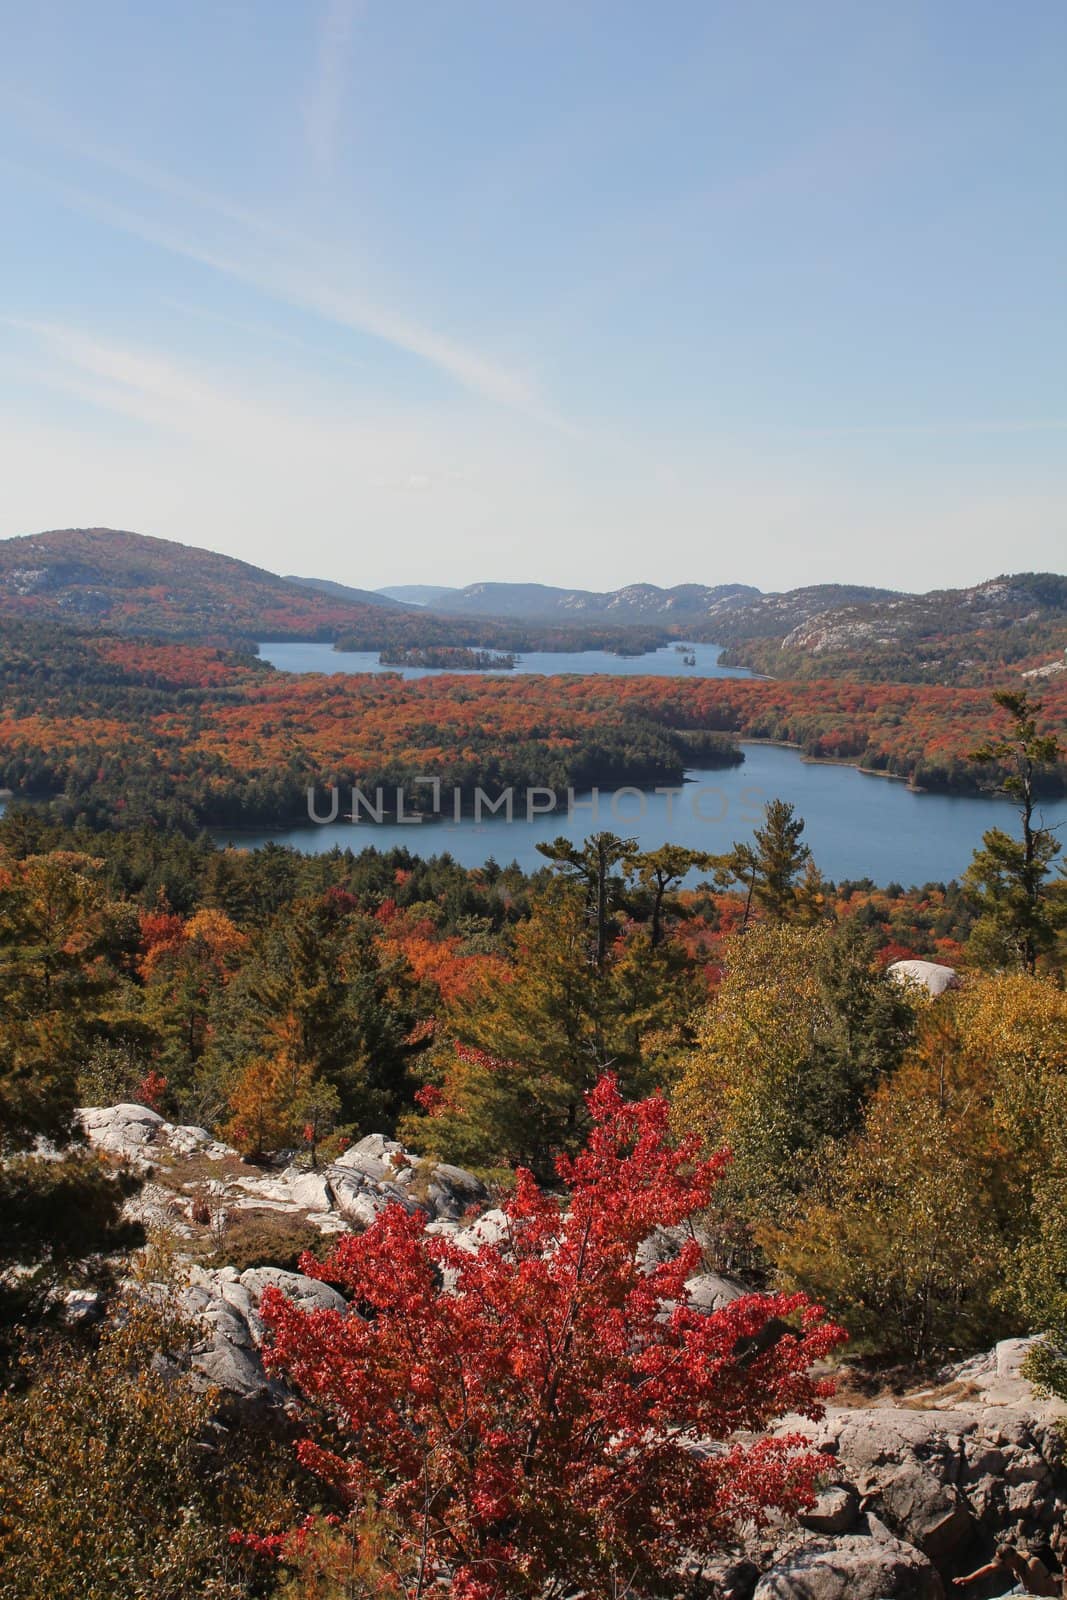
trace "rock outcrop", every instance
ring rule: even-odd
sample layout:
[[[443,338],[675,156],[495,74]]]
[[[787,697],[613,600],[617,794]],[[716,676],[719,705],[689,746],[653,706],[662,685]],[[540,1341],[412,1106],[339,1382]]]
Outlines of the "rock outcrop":
[[[77,1114],[88,1140],[94,1147],[113,1155],[123,1157],[136,1166],[148,1165],[163,1154],[176,1157],[198,1153],[212,1160],[221,1160],[237,1153],[216,1140],[203,1128],[170,1124],[154,1110],[139,1104],[124,1103],[109,1107],[82,1108]]]
[[[1036,1553],[1052,1567],[1063,1565],[1067,1509],[1066,1406],[1037,1396],[1020,1371],[1031,1341],[1010,1339],[994,1351],[942,1372],[932,1386],[907,1395],[829,1407],[822,1421],[786,1418],[779,1431],[807,1438],[834,1462],[810,1511],[756,1531],[705,1575],[710,1595],[748,1600],[940,1600],[957,1576],[980,1565],[1002,1541]],[[196,1204],[292,1212],[315,1223],[325,1233],[365,1227],[391,1202],[423,1216],[428,1231],[446,1234],[462,1250],[472,1252],[487,1244],[507,1248],[510,1224],[500,1209],[469,1216],[489,1198],[473,1174],[444,1164],[421,1162],[389,1138],[370,1134],[320,1170],[291,1165],[276,1171],[252,1168],[201,1128],[171,1125],[146,1107],[123,1105],[82,1111],[85,1133],[97,1148],[154,1174],[137,1201],[191,1236]],[[244,1401],[280,1401],[284,1392],[265,1373],[260,1354],[263,1332],[259,1309],[265,1287],[275,1285],[305,1307],[346,1307],[336,1289],[301,1274],[268,1267],[210,1269],[192,1264],[179,1306],[190,1322],[191,1365],[205,1381]],[[747,1291],[744,1284],[703,1272],[687,1282],[693,1304],[709,1315]],[[657,1229],[638,1253],[645,1268],[672,1257],[694,1235],[687,1229]],[[950,976],[956,974],[928,963],[897,963]],[[448,1294],[456,1273],[451,1268],[441,1288]]]
[[[284,1391],[265,1374],[260,1354],[264,1329],[258,1310],[263,1293],[268,1286],[280,1289],[303,1309],[345,1309],[345,1300],[333,1287],[304,1275],[269,1267],[253,1268],[239,1274],[232,1267],[210,1270],[194,1267],[179,1302],[181,1311],[203,1329],[203,1337],[190,1351],[192,1369],[213,1386],[248,1400],[271,1395],[280,1398]]]
[[[952,1578],[978,1566],[1001,1541],[1064,1559],[1060,1547],[1067,1508],[1067,1466],[1064,1455],[1067,1407],[1036,1395],[1020,1370],[1031,1340],[1009,1340],[989,1354],[943,1372],[937,1386],[888,1402],[856,1407],[831,1406],[819,1424],[788,1418],[780,1431],[802,1434],[836,1460],[832,1480],[814,1513],[799,1520],[815,1536],[777,1553],[753,1593],[760,1600],[854,1595],[937,1596]],[[871,1584],[852,1569],[866,1551]],[[855,1507],[855,1524],[848,1525],[849,1506]]]
[[[912,985],[925,989],[930,996],[937,997],[946,991],[960,986],[959,976],[953,968],[924,960],[908,959],[891,963],[886,970],[892,979],[901,985]]]
[[[397,1142],[373,1133],[347,1148],[332,1164],[312,1170],[295,1163],[276,1171],[259,1169],[242,1162],[236,1150],[213,1139],[204,1128],[171,1124],[147,1106],[122,1104],[105,1108],[83,1108],[78,1114],[87,1138],[95,1148],[126,1161],[143,1172],[168,1164],[180,1175],[182,1157],[199,1156],[221,1165],[218,1175],[181,1185],[169,1193],[172,1213],[179,1191],[189,1212],[199,1198],[215,1208],[273,1211],[305,1216],[325,1233],[367,1228],[390,1203],[399,1202],[410,1211],[422,1210],[429,1220],[456,1226],[474,1208],[483,1207],[489,1196],[475,1175],[449,1164],[420,1162]],[[162,1217],[165,1193],[154,1183],[138,1202],[142,1214],[148,1205]]]

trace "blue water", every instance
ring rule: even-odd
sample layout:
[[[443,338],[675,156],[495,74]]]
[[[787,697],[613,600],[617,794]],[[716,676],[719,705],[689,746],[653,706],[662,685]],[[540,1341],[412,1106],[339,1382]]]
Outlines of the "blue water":
[[[883,885],[895,881],[907,886],[960,878],[985,830],[994,826],[1017,832],[1018,820],[1010,803],[1001,799],[914,794],[904,783],[868,775],[846,766],[806,762],[795,750],[748,744],[743,765],[725,770],[693,771],[680,794],[672,797],[628,790],[602,792],[595,812],[588,803],[567,813],[532,817],[517,813],[510,823],[502,816],[406,824],[338,821],[331,824],[243,834],[216,833],[220,841],[251,847],[270,841],[317,854],[331,849],[403,846],[423,857],[448,851],[460,864],[476,867],[491,856],[503,864],[516,860],[525,870],[544,864],[535,844],[563,834],[576,841],[601,828],[637,839],[642,849],[654,849],[668,841],[711,852],[724,852],[733,842],[750,838],[768,799],[782,798],[793,802],[806,824],[805,837],[823,874],[836,881],[868,877]],[[1044,807],[1045,822],[1067,828],[1067,800]],[[446,811],[452,804],[449,790],[442,796]],[[341,814],[348,809],[348,795],[341,795]],[[575,799],[590,802],[588,792]]]
[[[602,651],[521,653],[515,667],[499,673],[557,675],[557,673],[710,677],[752,677],[747,669],[722,667],[717,664],[722,647],[714,644],[688,645],[685,652],[696,656],[696,665],[685,666],[682,652],[671,645],[637,657],[621,657]],[[409,680],[440,675],[445,669],[381,665],[378,652],[336,652],[330,643],[270,642],[259,644],[260,657],[282,671],[357,674],[391,672]]]

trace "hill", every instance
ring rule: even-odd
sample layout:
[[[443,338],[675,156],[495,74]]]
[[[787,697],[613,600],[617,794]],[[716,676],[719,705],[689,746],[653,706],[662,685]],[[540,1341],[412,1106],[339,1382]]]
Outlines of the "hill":
[[[917,594],[877,594],[863,601],[823,587],[764,597],[716,625],[716,639],[727,644],[724,661],[785,678],[848,677],[869,680],[975,684],[1029,667],[1039,667],[1063,652],[1067,639],[1067,578],[1047,572],[1002,576],[968,588]]]
[[[154,634],[187,639],[216,638],[231,643],[273,638],[331,638],[344,628],[380,621],[387,604],[379,597],[349,598],[361,591],[342,591],[337,596],[294,582],[234,558],[167,540],[106,528],[58,530],[0,541],[0,617],[61,620],[106,627],[110,632]]]
[[[552,587],[536,583],[477,583],[449,593],[430,603],[442,614],[576,622],[605,621],[622,624],[655,624],[684,627],[693,622],[706,622],[710,617],[759,597],[759,590],[746,585],[732,584],[709,587],[692,583],[664,589],[651,584],[638,584],[607,592]]]
[[[383,591],[370,591],[331,580],[290,575],[285,575],[284,582],[323,594],[335,599],[359,605],[371,605],[394,611],[410,609],[405,603],[388,595]]]

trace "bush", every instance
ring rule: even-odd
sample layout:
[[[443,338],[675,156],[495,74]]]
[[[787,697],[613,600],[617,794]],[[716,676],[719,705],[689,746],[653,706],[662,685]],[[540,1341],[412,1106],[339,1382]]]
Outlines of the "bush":
[[[282,1213],[255,1211],[232,1211],[224,1237],[216,1252],[219,1265],[232,1265],[239,1273],[251,1267],[268,1266],[290,1271],[298,1270],[300,1256],[306,1252],[317,1253],[322,1250],[323,1240],[319,1230],[307,1221]]]
[[[171,1343],[171,1331],[161,1319],[133,1303],[92,1348],[58,1338],[23,1352],[24,1391],[0,1395],[0,1598],[8,1600],[187,1600],[235,1600],[253,1593],[245,1559],[231,1544],[230,1531],[252,1519],[276,1523],[298,1512],[296,1485],[276,1465],[289,1455],[248,1424],[232,1431],[218,1425],[211,1396],[195,1390],[174,1364],[161,1356]]]

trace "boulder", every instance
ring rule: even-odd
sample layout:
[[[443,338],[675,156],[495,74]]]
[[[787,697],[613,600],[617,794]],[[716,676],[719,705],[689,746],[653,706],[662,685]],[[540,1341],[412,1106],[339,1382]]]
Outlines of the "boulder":
[[[878,1493],[878,1498],[889,1524],[916,1545],[934,1562],[946,1562],[959,1549],[971,1542],[976,1526],[968,1503],[955,1486],[945,1482],[939,1473],[914,1460],[906,1460],[883,1477]]]
[[[957,972],[950,967],[922,960],[900,960],[890,964],[887,969],[889,975],[896,983],[921,987],[932,997],[937,997],[947,990],[959,987],[960,981]]]
[[[288,1197],[297,1208],[311,1212],[327,1212],[334,1208],[330,1182],[322,1171],[305,1171],[291,1166],[282,1173],[280,1181],[286,1188]]]
[[[92,1147],[118,1155],[130,1157],[143,1156],[146,1148],[157,1142],[160,1129],[166,1125],[162,1116],[147,1107],[130,1103],[125,1103],[110,1107],[84,1108],[78,1112],[79,1120]]]
[[[820,1423],[794,1418],[782,1424],[781,1432],[799,1433],[834,1457],[837,1481],[854,1485],[897,1537],[921,1550],[941,1572],[953,1573],[979,1564],[982,1551],[1001,1541],[1042,1548],[1057,1538],[1067,1500],[1067,1465],[1064,1461],[1061,1430],[1067,1407],[1036,1395],[1019,1370],[1031,1341],[1011,1340],[990,1353],[938,1373],[938,1383],[896,1403],[853,1408],[830,1407]]]
[[[943,1600],[945,1589],[932,1563],[918,1549],[893,1537],[888,1531],[879,1530],[879,1535],[843,1534],[830,1543],[824,1542],[794,1550],[764,1573],[755,1586],[752,1600]]]
[[[308,1311],[328,1309],[345,1311],[346,1303],[342,1295],[330,1285],[304,1275],[273,1267],[261,1267],[246,1270],[237,1281],[248,1293],[254,1305],[258,1306],[265,1289],[269,1287],[280,1290],[302,1309]]]
[[[703,1273],[687,1279],[685,1285],[688,1297],[688,1304],[694,1309],[709,1315],[752,1291],[739,1281],[713,1273]]]
[[[192,1369],[206,1382],[246,1399],[283,1395],[282,1386],[266,1376],[259,1353],[265,1329],[258,1310],[265,1288],[274,1287],[286,1294],[303,1310],[347,1310],[345,1299],[331,1286],[306,1276],[270,1267],[251,1268],[239,1276],[229,1267],[213,1271],[194,1267],[179,1302],[185,1315],[201,1323],[206,1337],[190,1352]]]
[[[459,1229],[450,1234],[451,1242],[460,1249],[472,1254],[486,1244],[501,1245],[510,1237],[510,1224],[504,1212],[497,1207],[483,1213],[476,1221],[465,1228]]]
[[[329,1183],[334,1205],[346,1222],[362,1229],[370,1226],[381,1212],[387,1208],[390,1200],[362,1174],[354,1170],[344,1170],[334,1166],[329,1173]]]
[[[213,1139],[205,1129],[192,1125],[174,1125],[150,1108],[133,1103],[121,1103],[114,1106],[81,1108],[76,1114],[91,1146],[144,1165],[161,1154],[180,1157],[198,1153],[212,1160],[220,1160],[237,1154],[232,1148]]]
[[[853,1485],[835,1485],[827,1488],[820,1493],[813,1507],[798,1518],[802,1527],[823,1534],[841,1534],[851,1532],[859,1520],[860,1497]]]
[[[433,1167],[427,1188],[427,1198],[437,1219],[460,1221],[473,1206],[483,1205],[488,1197],[486,1188],[472,1173],[460,1168],[442,1163]]]

